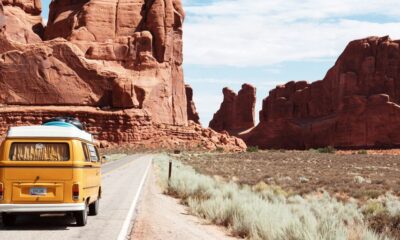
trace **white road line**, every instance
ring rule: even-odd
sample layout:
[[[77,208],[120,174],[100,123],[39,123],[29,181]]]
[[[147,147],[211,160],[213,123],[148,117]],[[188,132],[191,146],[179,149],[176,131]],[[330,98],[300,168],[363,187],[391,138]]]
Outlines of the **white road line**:
[[[152,164],[152,160],[151,160],[145,171],[145,173],[140,183],[138,190],[132,203],[128,212],[128,214],[125,220],[124,221],[122,228],[118,236],[117,240],[126,240],[131,222],[133,217],[134,212],[140,196],[146,179],[149,171]]]

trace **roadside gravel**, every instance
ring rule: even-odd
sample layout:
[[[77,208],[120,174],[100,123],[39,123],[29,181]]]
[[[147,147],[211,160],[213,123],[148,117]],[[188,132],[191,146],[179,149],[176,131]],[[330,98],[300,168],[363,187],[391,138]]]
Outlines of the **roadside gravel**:
[[[137,216],[132,233],[131,239],[138,240],[213,240],[233,240],[238,238],[228,237],[226,229],[212,225],[209,225],[203,220],[188,214],[186,209],[183,205],[179,204],[179,200],[170,197],[163,194],[157,184],[155,179],[154,172],[150,172],[145,188],[141,202],[140,202]]]

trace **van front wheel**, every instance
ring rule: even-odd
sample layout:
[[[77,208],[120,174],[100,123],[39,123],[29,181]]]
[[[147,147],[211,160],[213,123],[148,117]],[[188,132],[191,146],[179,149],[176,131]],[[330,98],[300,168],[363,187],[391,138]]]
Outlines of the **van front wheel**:
[[[80,211],[74,212],[75,220],[76,220],[76,224],[79,226],[85,226],[87,223],[88,210],[88,206],[86,205],[84,210]]]
[[[16,220],[17,216],[12,214],[6,213],[2,213],[2,221],[4,226],[7,227],[11,227],[15,225]]]
[[[99,199],[96,200],[96,201],[89,205],[89,215],[92,216],[97,216],[99,211]]]

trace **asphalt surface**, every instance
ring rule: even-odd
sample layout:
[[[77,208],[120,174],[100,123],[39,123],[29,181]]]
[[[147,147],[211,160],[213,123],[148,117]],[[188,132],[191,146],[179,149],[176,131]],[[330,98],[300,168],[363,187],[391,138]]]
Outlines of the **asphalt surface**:
[[[151,155],[132,155],[120,160],[107,164],[102,167],[102,181],[103,195],[100,204],[100,211],[98,216],[88,216],[88,224],[84,227],[79,227],[75,225],[75,221],[72,215],[67,215],[33,216],[35,215],[19,216],[15,227],[9,228],[0,227],[0,240],[62,240],[66,239],[103,240],[119,240],[124,239],[132,224],[132,216],[136,206],[137,200],[147,172],[150,166],[152,157]]]

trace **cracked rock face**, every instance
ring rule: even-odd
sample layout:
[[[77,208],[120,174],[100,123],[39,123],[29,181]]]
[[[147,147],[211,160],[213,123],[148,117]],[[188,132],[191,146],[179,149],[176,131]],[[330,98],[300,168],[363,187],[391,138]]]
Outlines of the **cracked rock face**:
[[[188,105],[182,67],[182,28],[184,14],[180,0],[53,0],[50,7],[48,25],[44,28],[41,21],[41,0],[0,0],[0,70],[0,126],[0,135],[4,136],[9,126],[36,124],[48,118],[61,115],[74,115],[90,123],[91,130],[99,140],[114,144],[147,142],[160,146],[162,142],[148,140],[161,136],[172,141],[165,146],[185,145],[188,141],[207,142],[207,138],[202,140],[201,127],[189,125],[188,114]],[[243,142],[235,138],[218,136],[215,142],[208,139],[207,148],[219,147],[235,150],[243,149]],[[200,129],[197,134],[193,134],[194,129]]]
[[[2,12],[3,17],[0,17],[0,32],[4,32],[7,37],[11,40],[22,43],[33,43],[41,41],[40,37],[43,33],[42,17],[40,16],[41,10],[41,4],[40,0],[2,0],[3,10],[0,10]]]
[[[6,25],[4,12],[4,8],[2,3],[0,0],[0,34],[4,34],[4,33],[6,29]]]
[[[296,82],[290,82],[271,91],[269,95],[263,102],[263,107],[260,113],[260,124],[249,134],[244,137],[248,145],[257,146],[265,148],[295,148],[304,149],[328,146],[354,148],[372,147],[376,148],[400,146],[400,41],[394,41],[387,37],[372,37],[364,39],[353,41],[346,48],[337,61],[334,67],[330,69],[324,79],[310,84],[304,81]]]
[[[154,57],[160,62],[169,62],[175,60],[181,64],[182,26],[184,18],[184,14],[180,0],[147,0],[93,0],[89,1],[85,0],[56,0],[51,3],[49,21],[45,33],[45,39],[52,39],[59,37],[74,41],[85,41],[106,43],[107,42],[114,42],[120,47],[128,42],[127,49],[135,48],[140,42],[140,38],[137,34],[144,31],[149,31],[146,37],[147,44],[144,44],[150,52],[154,52]],[[118,51],[124,52],[124,49]]]
[[[164,1],[124,0],[93,0],[89,1],[63,0],[52,1],[48,25],[44,31],[35,31],[42,20],[40,16],[41,8],[41,1],[17,1],[3,0],[4,9],[5,35],[2,41],[10,43],[12,51],[2,50],[1,79],[0,86],[6,91],[0,92],[0,103],[10,105],[71,105],[127,109],[133,108],[146,110],[152,115],[155,122],[175,125],[187,125],[186,98],[182,67],[182,33],[183,13],[179,3],[175,4],[173,0]],[[41,37],[47,40],[42,41]]]

